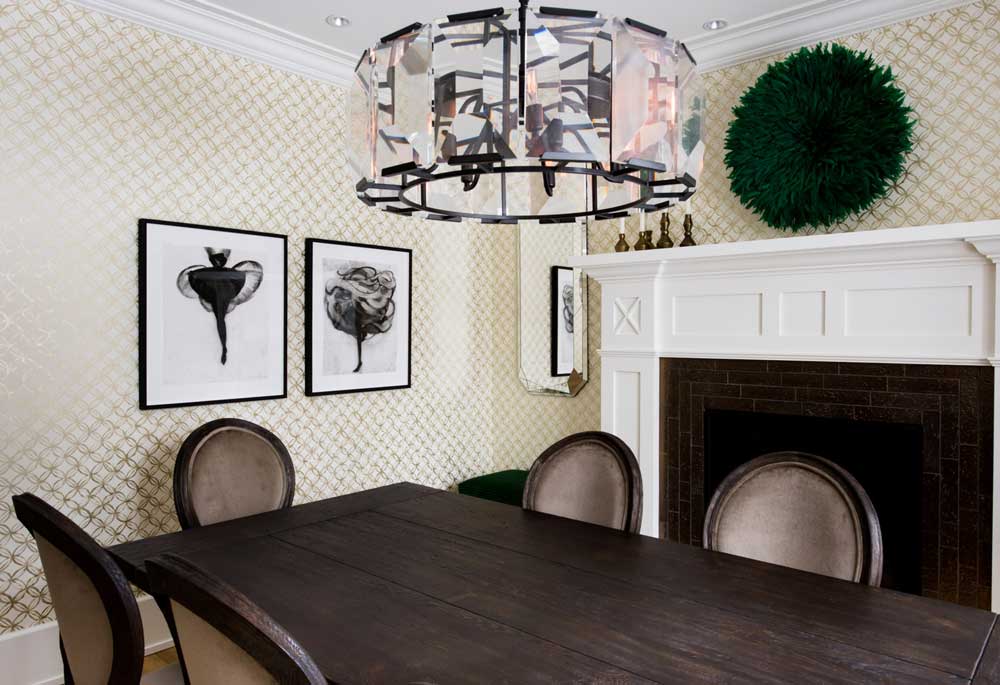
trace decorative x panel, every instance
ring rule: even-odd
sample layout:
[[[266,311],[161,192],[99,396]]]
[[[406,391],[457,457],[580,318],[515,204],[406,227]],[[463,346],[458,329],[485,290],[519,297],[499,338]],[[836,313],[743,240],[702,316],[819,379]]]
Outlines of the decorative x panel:
[[[640,299],[636,297],[628,298],[616,298],[614,302],[614,331],[616,335],[639,335],[641,327],[641,310]]]

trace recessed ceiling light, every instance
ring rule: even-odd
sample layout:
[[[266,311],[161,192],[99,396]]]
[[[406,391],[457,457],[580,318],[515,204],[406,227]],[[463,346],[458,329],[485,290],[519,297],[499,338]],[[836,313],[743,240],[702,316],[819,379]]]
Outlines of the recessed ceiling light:
[[[328,25],[336,27],[346,27],[350,25],[351,21],[346,17],[338,15],[330,15],[326,17],[325,21]]]
[[[703,28],[710,31],[719,30],[725,28],[728,24],[727,20],[721,19],[714,19],[704,23]]]

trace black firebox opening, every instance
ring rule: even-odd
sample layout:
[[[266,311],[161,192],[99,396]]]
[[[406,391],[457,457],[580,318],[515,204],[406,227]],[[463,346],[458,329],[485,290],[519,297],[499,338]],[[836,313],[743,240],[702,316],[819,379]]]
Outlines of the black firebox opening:
[[[879,517],[883,537],[884,561],[882,587],[917,594],[921,594],[921,556],[922,522],[921,517],[922,427],[918,425],[881,423],[842,419],[723,410],[705,410],[704,429],[705,456],[704,493],[706,507],[719,484],[736,467],[760,455],[781,451],[800,451],[824,457],[840,465],[853,475],[866,490]]]

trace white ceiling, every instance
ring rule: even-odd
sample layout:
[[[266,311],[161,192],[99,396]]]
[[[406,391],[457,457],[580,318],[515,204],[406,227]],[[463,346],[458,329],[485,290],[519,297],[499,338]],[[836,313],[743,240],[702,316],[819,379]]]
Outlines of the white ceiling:
[[[517,7],[517,0],[425,0],[418,2],[407,0],[300,0],[277,2],[273,0],[212,0],[211,4],[353,55],[358,55],[382,36],[418,21],[423,22],[452,14],[498,6]],[[781,10],[803,5],[802,0],[658,0],[533,0],[531,6],[549,6],[596,10],[607,16],[630,17],[664,30],[674,37],[686,40],[704,32],[701,24],[712,19],[723,18],[734,25]],[[324,20],[330,14],[344,16],[351,20],[351,26],[343,28],[329,26]]]
[[[236,0],[70,0],[74,3],[312,78],[343,84],[348,83],[358,55],[382,36],[417,21],[427,21],[455,13],[498,6],[496,0]],[[703,70],[710,70],[782,52],[823,40],[828,40],[964,4],[974,0],[533,0],[532,4],[598,10],[603,14],[630,17],[657,27],[684,41]],[[330,15],[344,15],[353,22],[346,28],[331,27],[323,21]],[[725,19],[730,24],[720,31],[704,32],[701,24],[712,19]],[[505,6],[516,6],[515,0],[507,0]]]

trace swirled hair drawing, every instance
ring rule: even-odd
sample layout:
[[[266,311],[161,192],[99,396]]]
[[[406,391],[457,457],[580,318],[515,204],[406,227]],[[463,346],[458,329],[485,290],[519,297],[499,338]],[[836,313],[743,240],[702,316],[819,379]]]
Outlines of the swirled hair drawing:
[[[371,266],[349,266],[338,269],[336,278],[331,278],[326,282],[324,300],[326,313],[334,328],[355,338],[357,349],[357,364],[352,372],[358,373],[363,367],[363,342],[373,336],[387,332],[392,328],[396,307],[393,297],[396,287],[396,278],[391,270],[379,270]]]

